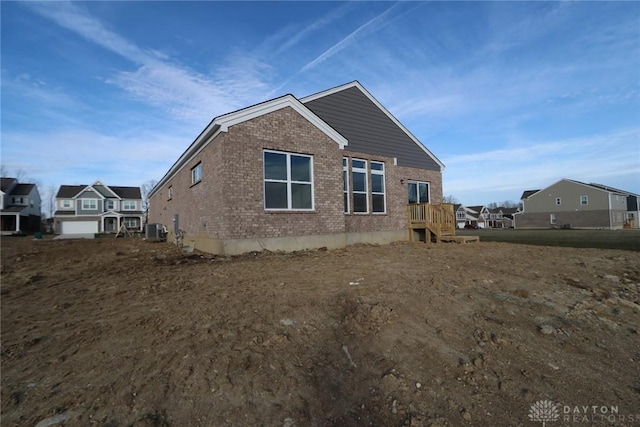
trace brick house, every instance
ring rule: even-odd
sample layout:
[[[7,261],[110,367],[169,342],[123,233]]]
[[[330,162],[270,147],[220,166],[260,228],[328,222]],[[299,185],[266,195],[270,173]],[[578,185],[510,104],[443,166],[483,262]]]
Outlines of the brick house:
[[[169,240],[183,234],[183,244],[211,253],[234,254],[257,250],[296,250],[322,247],[335,248],[356,243],[386,243],[410,237],[407,214],[407,204],[439,203],[442,198],[442,172],[444,165],[370,94],[357,82],[353,82],[300,99],[287,95],[214,118],[180,157],[149,194],[149,222],[167,227]]]

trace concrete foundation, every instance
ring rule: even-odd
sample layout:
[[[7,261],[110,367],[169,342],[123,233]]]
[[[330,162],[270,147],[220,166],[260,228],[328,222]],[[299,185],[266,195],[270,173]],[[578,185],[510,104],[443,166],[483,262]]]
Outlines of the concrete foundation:
[[[289,252],[301,250],[316,249],[324,247],[331,249],[343,248],[348,245],[359,244],[386,244],[398,241],[407,240],[407,231],[376,231],[378,232],[340,233],[324,235],[244,239],[230,239],[224,240],[201,236],[191,237],[185,236],[182,244],[207,253],[222,255],[236,255],[244,253],[264,250]],[[171,232],[167,237],[167,242],[174,242],[174,237]]]

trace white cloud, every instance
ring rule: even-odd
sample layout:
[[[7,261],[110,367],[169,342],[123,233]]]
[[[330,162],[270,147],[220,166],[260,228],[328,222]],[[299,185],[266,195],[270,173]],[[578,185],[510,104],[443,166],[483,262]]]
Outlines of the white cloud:
[[[199,123],[205,122],[220,114],[264,100],[269,92],[269,87],[265,82],[264,77],[269,68],[266,64],[248,57],[232,56],[210,76],[202,74],[176,63],[166,54],[157,50],[143,48],[127,40],[109,29],[99,20],[90,15],[73,2],[46,2],[28,4],[34,11],[81,36],[86,40],[96,44],[136,64],[138,68],[134,71],[116,71],[115,75],[104,80],[108,83],[115,84],[136,97],[155,106],[161,107],[171,114],[183,119]]]
[[[468,204],[479,204],[508,199],[515,200],[526,190],[543,188],[563,178],[567,178],[587,182],[599,182],[630,191],[639,191],[638,172],[640,168],[640,127],[624,131],[587,137],[536,143],[521,142],[520,146],[482,152],[476,152],[444,158],[443,162],[447,165],[444,175],[444,194],[453,194],[462,202]]]
[[[368,36],[391,22],[387,19],[388,15],[401,3],[395,3],[395,4],[383,12],[359,27],[330,48],[301,68],[301,72],[308,71],[316,67],[336,54],[353,44],[358,38]]]

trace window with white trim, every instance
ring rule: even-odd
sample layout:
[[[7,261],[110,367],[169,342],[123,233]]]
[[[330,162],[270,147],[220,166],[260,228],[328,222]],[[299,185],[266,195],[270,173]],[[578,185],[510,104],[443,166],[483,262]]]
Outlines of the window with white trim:
[[[106,200],[105,203],[105,209],[108,210],[114,210],[115,208],[115,201],[113,200]]]
[[[467,212],[458,210],[457,212],[456,210],[456,219],[461,220],[465,220],[466,218],[466,213]]]
[[[137,208],[137,204],[135,200],[126,200],[122,201],[122,209],[125,210],[136,210]]]
[[[172,186],[169,186],[168,189],[167,200],[171,200],[173,195],[173,191]]]
[[[555,225],[557,222],[556,214],[552,214],[554,213],[550,214],[550,223],[551,225]]]
[[[197,183],[201,181],[202,177],[202,164],[201,162],[191,169],[191,181],[192,185]]]
[[[278,151],[264,150],[263,154],[264,182],[264,209],[270,210],[310,211],[314,209],[313,198],[313,156]]]
[[[414,181],[408,181],[408,204],[430,203],[430,185],[428,182]]]
[[[371,183],[372,205],[372,213],[386,213],[385,188],[385,176],[384,163],[371,161]]]
[[[580,205],[588,205],[588,196],[586,195],[582,195],[584,196],[580,196]]]
[[[97,210],[98,208],[98,200],[96,199],[82,199],[82,210]]]
[[[62,208],[64,208],[69,209],[73,207],[72,200],[62,200],[61,203]]]
[[[555,199],[555,204],[557,205],[561,205],[561,198],[559,197]]]
[[[352,179],[353,203],[353,213],[368,213],[369,210],[368,203],[367,160],[359,159],[351,159],[351,166],[352,171],[351,175]]]
[[[343,160],[343,187],[344,209],[345,214],[350,212],[349,182],[348,159],[346,156]]]
[[[138,228],[139,224],[138,222],[138,218],[124,218],[124,223],[126,228],[133,229]]]

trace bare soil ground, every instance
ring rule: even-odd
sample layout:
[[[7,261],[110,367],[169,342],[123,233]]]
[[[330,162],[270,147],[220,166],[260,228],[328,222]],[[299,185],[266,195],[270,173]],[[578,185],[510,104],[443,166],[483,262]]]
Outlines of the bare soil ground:
[[[543,415],[529,419],[531,406],[542,399],[556,403],[561,419],[548,425],[640,425],[640,252],[614,250],[560,248],[496,243],[452,244],[403,243],[384,246],[355,246],[340,250],[289,253],[254,253],[236,257],[215,257],[200,253],[183,254],[170,244],[110,238],[82,241],[38,241],[10,238],[2,239],[1,304],[2,349],[1,426],[50,425],[95,426],[541,426]]]

